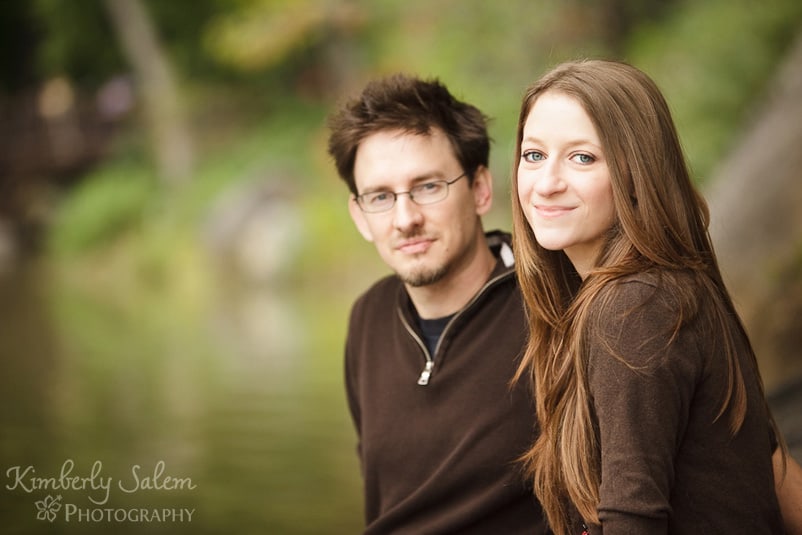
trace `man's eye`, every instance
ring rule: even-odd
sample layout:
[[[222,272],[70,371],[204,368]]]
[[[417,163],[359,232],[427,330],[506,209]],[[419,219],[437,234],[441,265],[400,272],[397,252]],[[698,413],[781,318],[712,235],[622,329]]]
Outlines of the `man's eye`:
[[[530,150],[525,152],[521,155],[523,159],[528,162],[538,162],[544,160],[545,156],[539,151]]]
[[[388,192],[375,192],[366,196],[366,200],[371,204],[382,203],[387,201],[392,195]]]
[[[441,186],[441,182],[427,182],[416,186],[415,190],[424,193],[430,193],[438,190]]]

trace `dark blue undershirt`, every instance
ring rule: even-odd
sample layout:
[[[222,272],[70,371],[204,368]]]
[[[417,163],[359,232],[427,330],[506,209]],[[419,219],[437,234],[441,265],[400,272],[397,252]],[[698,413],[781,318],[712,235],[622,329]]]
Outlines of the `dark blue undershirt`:
[[[430,355],[434,358],[436,347],[441,335],[448,323],[454,315],[450,315],[445,317],[432,319],[425,319],[418,317],[418,323],[423,335],[424,341],[429,351]]]

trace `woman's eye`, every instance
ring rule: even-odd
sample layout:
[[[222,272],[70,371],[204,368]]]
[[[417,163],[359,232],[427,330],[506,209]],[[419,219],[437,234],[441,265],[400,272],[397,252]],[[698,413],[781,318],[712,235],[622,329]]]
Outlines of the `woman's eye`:
[[[537,151],[529,150],[531,151],[525,151],[522,156],[523,159],[528,162],[538,162],[544,160],[545,156],[541,152]]]
[[[594,157],[588,154],[578,153],[571,158],[576,162],[585,165],[593,163],[596,159]]]

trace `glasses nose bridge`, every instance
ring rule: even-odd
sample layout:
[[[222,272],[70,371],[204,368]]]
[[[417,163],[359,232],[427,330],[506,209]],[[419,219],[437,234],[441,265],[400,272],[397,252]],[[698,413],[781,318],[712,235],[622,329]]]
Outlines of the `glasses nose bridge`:
[[[422,213],[421,206],[415,201],[413,195],[408,191],[403,192],[398,192],[394,194],[393,206],[391,207],[394,225],[398,228],[408,228],[411,226],[419,225],[422,220]],[[401,196],[406,194],[409,199],[405,201],[401,200]]]
[[[393,204],[397,204],[398,200],[402,195],[406,195],[413,203],[417,205],[419,203],[415,200],[413,192],[414,188],[413,189],[406,191],[397,192],[393,192]]]

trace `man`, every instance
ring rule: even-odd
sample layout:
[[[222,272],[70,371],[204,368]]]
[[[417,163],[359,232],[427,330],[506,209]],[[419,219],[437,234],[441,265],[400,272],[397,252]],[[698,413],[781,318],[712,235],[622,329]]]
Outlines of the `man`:
[[[527,336],[521,299],[515,277],[508,235],[497,232],[485,234],[481,219],[491,208],[493,195],[486,119],[477,108],[455,99],[441,83],[399,75],[369,83],[360,95],[330,117],[329,151],[351,194],[348,210],[359,231],[395,273],[377,282],[355,302],[351,314],[345,352],[347,398],[358,435],[358,449],[364,481],[366,533],[509,534],[546,532],[539,506],[523,481],[517,459],[535,439],[534,408],[526,380],[510,386]]]

